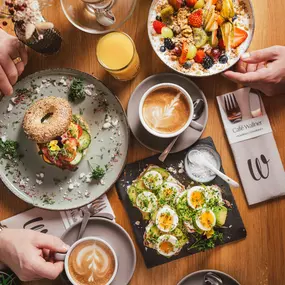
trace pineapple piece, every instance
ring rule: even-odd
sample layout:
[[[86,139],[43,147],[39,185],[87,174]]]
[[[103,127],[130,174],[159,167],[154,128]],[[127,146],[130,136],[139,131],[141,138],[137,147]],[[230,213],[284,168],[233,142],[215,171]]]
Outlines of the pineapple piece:
[[[234,36],[234,31],[233,24],[229,22],[225,23],[221,26],[221,28],[222,36],[226,50],[227,51],[229,51],[231,48],[231,44],[233,40]]]

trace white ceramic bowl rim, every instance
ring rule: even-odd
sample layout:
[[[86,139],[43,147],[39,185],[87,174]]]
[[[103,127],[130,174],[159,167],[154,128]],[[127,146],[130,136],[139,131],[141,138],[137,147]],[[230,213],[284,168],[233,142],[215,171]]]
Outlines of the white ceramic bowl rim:
[[[140,120],[145,129],[150,133],[155,136],[163,138],[171,138],[179,135],[185,131],[189,126],[192,121],[193,117],[194,108],[192,99],[189,93],[183,88],[176,84],[170,83],[163,83],[155,85],[146,91],[142,97],[139,106],[139,114]],[[148,95],[155,90],[162,88],[163,87],[171,87],[176,89],[180,91],[185,97],[186,98],[190,108],[190,115],[186,123],[182,128],[177,131],[173,133],[166,134],[157,132],[150,128],[144,120],[143,115],[142,108],[143,110],[143,105]]]
[[[106,285],[110,285],[114,279],[117,273],[118,267],[118,261],[117,256],[112,246],[107,242],[103,239],[98,237],[85,237],[75,242],[70,248],[67,253],[64,261],[65,267],[65,271],[67,276],[69,280],[73,285],[77,285],[77,284],[73,279],[69,271],[68,264],[69,257],[75,247],[81,243],[87,241],[99,241],[105,244],[111,251],[114,257],[115,261],[115,267],[114,272],[112,276]]]

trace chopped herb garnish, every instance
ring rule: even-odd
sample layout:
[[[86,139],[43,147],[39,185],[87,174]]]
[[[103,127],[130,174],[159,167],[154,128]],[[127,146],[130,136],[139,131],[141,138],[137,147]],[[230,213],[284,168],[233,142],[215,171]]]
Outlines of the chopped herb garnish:
[[[96,168],[93,168],[90,163],[88,160],[88,162],[90,167],[92,171],[91,174],[92,179],[97,180],[98,180],[102,179],[105,175],[106,171],[101,167],[98,165],[97,164]]]
[[[85,93],[83,83],[84,82],[80,79],[74,79],[71,84],[68,97],[70,101],[74,102],[80,100],[84,100],[85,98]]]
[[[196,240],[191,246],[189,249],[196,249],[199,251],[203,251],[214,248],[216,245],[216,243],[217,241],[222,242],[223,240],[223,233],[216,231],[215,231],[212,237],[208,239],[205,237],[201,237],[201,235],[197,234],[193,234]]]
[[[19,157],[18,150],[19,146],[18,142],[10,140],[6,140],[5,143],[1,138],[0,141],[0,154],[1,158],[10,159],[18,158]]]

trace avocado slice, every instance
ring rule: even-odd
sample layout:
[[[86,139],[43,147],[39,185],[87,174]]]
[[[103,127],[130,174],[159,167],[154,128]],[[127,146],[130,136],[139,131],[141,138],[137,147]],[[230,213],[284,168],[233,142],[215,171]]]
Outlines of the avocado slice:
[[[165,181],[169,176],[170,175],[168,171],[162,168],[154,168],[150,169],[158,172],[162,175],[162,176]]]
[[[130,186],[127,191],[129,198],[134,206],[135,203],[136,205],[137,194],[138,196],[137,190],[134,186]]]
[[[188,242],[188,238],[187,237],[183,232],[182,230],[177,227],[171,234],[175,236],[178,240],[179,242],[179,246],[182,247]]]
[[[141,179],[137,181],[135,185],[136,188],[141,191],[150,191],[145,185],[142,179]]]
[[[223,226],[225,224],[227,216],[228,210],[226,207],[222,206],[218,206],[213,209],[213,211],[216,217],[216,225],[219,227]]]

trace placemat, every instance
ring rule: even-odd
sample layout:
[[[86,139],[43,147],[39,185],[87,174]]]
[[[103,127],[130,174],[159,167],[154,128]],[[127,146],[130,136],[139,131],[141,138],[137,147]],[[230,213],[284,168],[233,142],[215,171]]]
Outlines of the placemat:
[[[118,194],[128,214],[136,239],[144,259],[147,268],[150,268],[167,263],[174,260],[200,252],[196,249],[189,249],[193,241],[191,242],[192,237],[190,235],[190,243],[184,247],[178,255],[168,258],[157,254],[155,250],[145,247],[143,243],[143,236],[146,224],[143,220],[140,211],[133,207],[127,195],[127,188],[141,173],[149,164],[154,164],[167,169],[178,169],[177,173],[172,173],[172,175],[187,187],[192,182],[185,172],[180,170],[182,169],[177,166],[183,161],[188,151],[199,144],[205,144],[216,149],[213,141],[211,137],[200,140],[191,147],[181,152],[169,155],[166,161],[162,164],[158,159],[159,154],[127,165],[122,175],[116,184]],[[224,237],[222,242],[217,242],[216,246],[240,240],[246,237],[247,234],[241,217],[230,188],[225,182],[218,177],[216,177],[209,185],[215,184],[221,187],[224,192],[222,197],[231,203],[232,207],[228,212],[227,220],[224,228],[220,229]],[[222,167],[220,171],[224,171]]]

